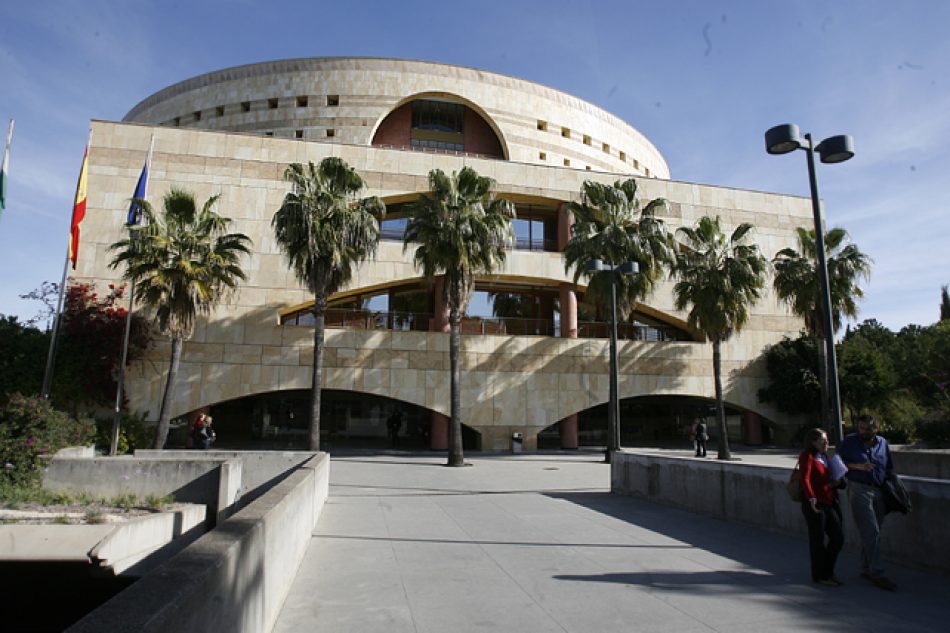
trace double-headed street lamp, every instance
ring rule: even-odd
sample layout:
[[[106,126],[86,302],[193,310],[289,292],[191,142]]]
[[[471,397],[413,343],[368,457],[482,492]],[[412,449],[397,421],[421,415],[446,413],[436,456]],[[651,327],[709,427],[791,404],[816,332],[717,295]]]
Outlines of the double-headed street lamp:
[[[843,435],[837,366],[834,338],[831,297],[824,243],[824,234],[814,161],[814,154],[817,150],[822,163],[839,163],[849,160],[854,154],[852,136],[840,135],[827,138],[814,147],[811,133],[801,135],[798,126],[793,124],[784,124],[769,129],[765,134],[767,153],[772,154],[785,154],[801,148],[806,151],[815,230],[822,309],[823,324],[826,354],[826,398],[830,405],[830,418],[827,423],[835,444],[839,443]],[[803,144],[803,138],[807,141],[807,145]]]
[[[608,417],[608,439],[605,454],[605,462],[610,463],[612,451],[618,450],[620,443],[620,413],[618,388],[617,331],[616,282],[616,276],[618,272],[622,274],[635,274],[639,272],[638,263],[630,261],[617,265],[608,264],[599,259],[594,259],[587,264],[586,271],[591,275],[601,272],[610,272],[611,303],[610,308],[610,348],[609,352],[610,360]]]

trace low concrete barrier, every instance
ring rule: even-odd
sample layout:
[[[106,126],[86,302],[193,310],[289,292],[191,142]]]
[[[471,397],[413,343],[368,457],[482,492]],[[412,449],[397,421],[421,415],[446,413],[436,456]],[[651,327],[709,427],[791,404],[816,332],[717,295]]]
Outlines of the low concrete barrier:
[[[171,496],[176,502],[206,504],[210,524],[224,519],[239,497],[242,478],[242,461],[223,456],[216,459],[202,459],[186,461],[128,456],[93,458],[63,457],[58,453],[50,462],[43,475],[43,487],[51,491],[75,495],[86,494],[105,499],[131,494],[141,498]]]
[[[950,450],[944,449],[930,449],[924,450],[910,446],[891,445],[892,458],[896,472],[917,477],[936,479],[950,480]]]
[[[261,496],[164,564],[69,628],[72,633],[107,633],[133,631],[137,633],[207,633],[211,632],[266,633],[272,629],[301,562],[327,497],[329,481],[329,455],[318,453]]]
[[[614,454],[611,466],[611,492],[632,495],[730,521],[737,521],[796,536],[808,538],[800,506],[788,498],[785,487],[790,471],[788,467],[645,454],[622,451]],[[882,550],[887,559],[950,572],[950,539],[945,538],[950,528],[950,482],[906,476],[902,477],[915,509],[908,515],[888,514],[882,533]],[[840,494],[845,521],[846,547],[860,549],[860,539],[852,519],[846,494]]]

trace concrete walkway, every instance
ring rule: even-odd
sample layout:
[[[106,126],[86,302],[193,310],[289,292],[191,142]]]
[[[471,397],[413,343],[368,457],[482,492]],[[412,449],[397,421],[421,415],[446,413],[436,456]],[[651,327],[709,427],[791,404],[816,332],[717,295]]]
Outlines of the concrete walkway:
[[[900,587],[894,594],[875,588],[859,578],[857,557],[845,553],[837,566],[846,587],[827,588],[810,583],[806,542],[609,493],[609,470],[596,454],[567,455],[469,456],[472,468],[445,468],[443,457],[399,455],[334,457],[331,466],[330,498],[274,631],[278,632],[379,633],[550,632],[675,632],[850,631],[895,633],[950,630],[950,577],[894,566],[890,573]]]

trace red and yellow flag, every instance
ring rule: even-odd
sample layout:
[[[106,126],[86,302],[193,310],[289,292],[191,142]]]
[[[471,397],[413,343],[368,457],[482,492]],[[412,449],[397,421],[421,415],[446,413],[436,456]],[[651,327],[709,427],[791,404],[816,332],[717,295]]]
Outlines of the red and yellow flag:
[[[72,263],[72,268],[75,270],[77,264],[80,235],[80,225],[86,213],[87,185],[87,168],[89,147],[89,143],[87,143],[81,167],[72,216],[68,256]]]

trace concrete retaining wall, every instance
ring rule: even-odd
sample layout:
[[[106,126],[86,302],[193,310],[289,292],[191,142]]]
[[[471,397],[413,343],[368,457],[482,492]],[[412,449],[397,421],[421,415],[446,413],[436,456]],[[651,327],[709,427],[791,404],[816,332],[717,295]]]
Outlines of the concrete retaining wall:
[[[785,467],[620,452],[615,454],[611,466],[611,490],[615,493],[632,495],[730,521],[737,521],[805,538],[807,533],[800,505],[789,500],[785,487],[791,468]],[[882,534],[884,556],[904,563],[950,571],[950,539],[945,538],[950,528],[950,482],[903,476],[915,509],[908,515],[888,514]],[[845,521],[846,548],[860,549],[860,540],[852,519],[846,493],[840,496]]]
[[[242,478],[242,461],[233,459],[229,460],[224,456],[216,458],[185,461],[127,456],[100,458],[83,458],[63,457],[57,454],[50,462],[43,476],[43,487],[49,490],[74,495],[86,494],[105,499],[131,494],[141,498],[171,496],[177,502],[203,504],[207,506],[209,518],[222,520],[239,497]]]
[[[911,447],[897,446],[892,445],[892,457],[896,471],[903,474],[934,479],[950,480],[950,450],[942,449],[933,449],[923,450]]]
[[[107,633],[131,631],[138,633],[206,633],[210,632],[265,633],[272,629],[310,540],[328,494],[329,456],[320,452],[278,484],[160,567],[68,629],[72,633]]]

